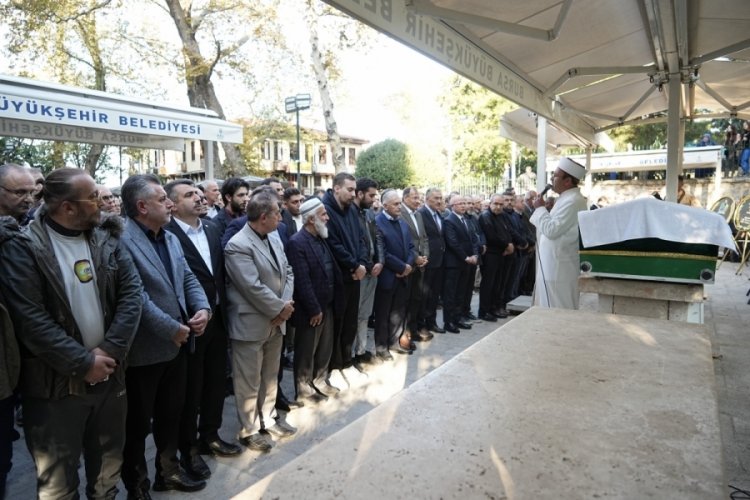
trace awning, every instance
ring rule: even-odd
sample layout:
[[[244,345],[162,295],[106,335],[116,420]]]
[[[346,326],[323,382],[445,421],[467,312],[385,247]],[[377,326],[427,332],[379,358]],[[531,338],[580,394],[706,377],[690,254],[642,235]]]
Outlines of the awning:
[[[503,137],[522,145],[531,150],[537,150],[537,114],[523,108],[519,108],[503,115],[500,119],[499,133]],[[588,145],[576,136],[569,133],[555,123],[548,123],[546,134],[547,153],[553,155],[560,155],[563,148],[570,147],[584,148]],[[608,151],[614,151],[614,143],[606,133],[596,133],[595,138],[596,143]]]
[[[0,136],[8,136],[142,148],[184,150],[185,140],[203,140],[236,143],[242,143],[243,126],[219,119],[214,111],[197,108],[170,106],[104,92],[40,82],[23,78],[0,75]]]
[[[525,0],[325,0],[330,4],[548,120],[586,144],[597,144],[596,133],[633,121],[663,119],[668,109],[669,81],[677,81],[684,98],[680,118],[720,116],[750,118],[750,1],[739,0]]]
[[[641,171],[658,171],[667,169],[667,149],[636,151],[613,153],[591,154],[590,173],[628,172]],[[707,147],[685,147],[683,153],[683,169],[721,168],[722,146],[709,146]],[[554,172],[559,160],[547,160],[546,167],[547,172]],[[582,164],[586,164],[586,157],[582,155],[571,155],[570,158]]]

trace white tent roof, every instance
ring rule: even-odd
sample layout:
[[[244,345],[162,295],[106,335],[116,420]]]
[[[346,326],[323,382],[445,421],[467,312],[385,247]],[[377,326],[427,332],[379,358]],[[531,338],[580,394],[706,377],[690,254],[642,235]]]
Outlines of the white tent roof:
[[[133,147],[182,150],[186,139],[242,143],[242,126],[219,119],[212,110],[165,105],[103,92],[35,81],[30,79],[0,75],[0,136],[9,136]]]
[[[591,144],[597,143],[596,133],[636,120],[662,119],[668,108],[668,79],[680,78],[685,105],[681,113],[682,119],[696,116],[695,109],[705,110],[703,116],[717,115],[750,118],[750,3],[746,0],[480,0],[394,0],[390,2],[351,0],[325,0],[335,6],[556,124],[580,141]]]

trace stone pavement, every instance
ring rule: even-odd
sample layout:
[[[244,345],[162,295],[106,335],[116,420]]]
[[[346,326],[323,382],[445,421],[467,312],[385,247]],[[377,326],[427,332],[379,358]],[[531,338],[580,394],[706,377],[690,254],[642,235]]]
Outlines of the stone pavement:
[[[394,355],[396,361],[371,367],[364,375],[352,369],[333,377],[332,382],[343,388],[340,395],[324,403],[295,410],[287,415],[287,421],[300,429],[295,436],[279,441],[269,454],[261,454],[247,450],[237,458],[206,458],[213,474],[205,490],[194,494],[152,492],[153,498],[228,498],[234,496],[362,416],[375,407],[481,339],[508,320],[496,323],[476,322],[472,330],[464,331],[459,335],[450,334],[438,335],[431,342],[418,344],[418,349],[412,356]],[[724,263],[717,273],[717,284],[706,286],[705,322],[711,328],[719,401],[719,409],[727,484],[750,491],[750,371],[745,368],[744,361],[750,358],[750,341],[747,337],[750,311],[745,294],[750,286],[746,273],[736,276],[737,263]],[[21,439],[14,445],[14,467],[9,476],[8,499],[33,499],[35,495],[33,465]],[[234,438],[238,428],[234,398],[226,398],[222,434],[225,439]],[[585,294],[582,298],[582,309],[596,310],[596,296]],[[286,395],[293,394],[290,371],[286,371],[283,385]],[[435,408],[425,408],[425,418],[429,418],[429,412],[440,410]],[[153,457],[154,449],[151,443],[146,453]]]

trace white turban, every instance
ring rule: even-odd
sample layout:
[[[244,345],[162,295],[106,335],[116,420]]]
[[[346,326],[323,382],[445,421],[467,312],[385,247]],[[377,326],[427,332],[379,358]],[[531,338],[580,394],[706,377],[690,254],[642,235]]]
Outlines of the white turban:
[[[586,168],[582,165],[566,157],[562,157],[557,167],[573,177],[580,180],[585,176],[586,172]]]

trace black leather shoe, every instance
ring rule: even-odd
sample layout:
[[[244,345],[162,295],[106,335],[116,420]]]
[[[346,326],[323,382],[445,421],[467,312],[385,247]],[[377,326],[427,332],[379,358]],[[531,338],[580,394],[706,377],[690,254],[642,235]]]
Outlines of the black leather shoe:
[[[467,330],[472,328],[472,326],[466,322],[460,321],[458,322],[457,322],[455,326],[456,326],[460,329],[464,329]]]
[[[509,315],[508,311],[505,309],[500,309],[496,314],[497,317],[501,319],[507,318]]]
[[[456,334],[460,333],[460,331],[456,325],[452,323],[447,323],[443,326],[445,327],[445,331]]]
[[[187,473],[179,469],[178,471],[168,476],[163,476],[157,473],[153,486],[153,491],[168,491],[172,490],[186,492],[192,492],[199,491],[205,488],[206,482],[202,480],[195,480],[189,477]]]
[[[140,488],[132,491],[129,490],[127,496],[127,500],[152,500],[148,489]]]
[[[447,331],[446,330],[436,325],[432,325],[428,327],[428,330],[434,333],[443,334]]]
[[[434,336],[433,334],[426,329],[424,329],[420,331],[412,336],[412,340],[415,341],[424,342],[432,340]]]
[[[480,319],[487,322],[497,322],[497,318],[493,315],[486,313],[482,313],[484,314],[480,314],[479,319]]]
[[[226,442],[217,437],[216,439],[209,441],[200,441],[198,448],[200,454],[208,455],[212,455],[224,457],[229,457],[236,456],[242,453],[242,448],[238,445]]]
[[[252,450],[263,452],[268,452],[272,449],[272,445],[264,436],[259,433],[254,434],[249,436],[242,437],[239,439],[240,443]]]
[[[286,412],[290,412],[291,408],[288,401],[284,398],[277,398],[275,405],[275,409]]]
[[[465,317],[470,321],[474,321],[478,319],[473,313],[470,312],[465,315]]]
[[[412,354],[412,351],[408,349],[405,349],[398,344],[400,343],[395,344],[389,348],[390,353],[405,354]]]
[[[385,361],[391,361],[394,359],[393,358],[389,351],[386,350],[384,351],[377,352],[376,356],[382,360]]]
[[[300,401],[294,400],[286,400],[287,404],[290,408],[291,409],[296,409],[304,407],[304,403]]]
[[[208,479],[211,475],[211,470],[199,454],[196,454],[181,458],[180,463],[185,472],[194,480],[203,480]]]

